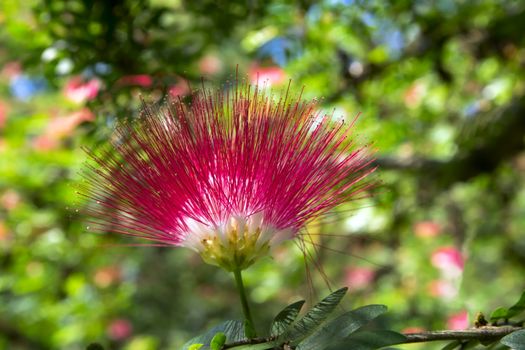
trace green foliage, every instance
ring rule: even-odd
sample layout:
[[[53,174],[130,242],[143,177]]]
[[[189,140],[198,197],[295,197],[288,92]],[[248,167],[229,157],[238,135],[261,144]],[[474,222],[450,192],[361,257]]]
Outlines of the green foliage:
[[[296,323],[285,332],[279,336],[278,341],[291,341],[296,344],[314,332],[330,315],[341,301],[349,288],[344,287],[332,293],[317,304],[310,310]]]
[[[513,349],[517,350],[521,350],[525,349],[525,330],[521,330],[512,333],[508,335],[501,339],[501,343],[508,346]]]
[[[457,314],[496,309],[498,305],[514,305],[514,295],[522,291],[525,272],[525,185],[523,153],[525,102],[524,38],[525,2],[504,0],[411,2],[407,1],[202,1],[0,0],[0,349],[78,349],[95,340],[112,349],[177,349],[200,330],[240,316],[235,293],[230,277],[202,265],[189,251],[151,247],[126,247],[139,242],[117,236],[92,233],[83,210],[86,200],[75,193],[85,155],[79,147],[93,148],[109,140],[116,120],[137,116],[141,97],[156,104],[172,89],[183,92],[185,79],[195,88],[203,80],[222,87],[238,66],[241,77],[258,67],[273,68],[284,74],[284,83],[271,86],[280,90],[292,78],[292,90],[305,86],[304,97],[320,97],[319,110],[350,122],[358,112],[362,113],[356,126],[362,142],[374,143],[382,188],[367,200],[346,204],[306,228],[306,252],[291,243],[276,250],[273,257],[246,270],[247,287],[254,302],[257,324],[269,324],[281,306],[298,299],[313,300],[309,289],[326,290],[324,275],[335,285],[349,285],[352,305],[389,304],[393,315],[375,321],[383,328],[403,330],[407,328],[446,329]],[[66,88],[74,77],[99,80],[102,85],[94,98],[75,102],[65,95]],[[464,265],[446,268],[435,266],[432,256],[441,247],[452,247],[460,253]],[[500,323],[522,321],[523,301],[513,307],[496,310],[489,321]],[[25,99],[15,94],[15,87],[26,88],[21,78],[45,79],[45,88]],[[144,84],[122,84],[122,77],[146,75]],[[87,108],[94,116],[77,120],[75,114]],[[418,349],[438,349],[444,345],[436,342]]]
[[[384,330],[375,330],[373,331],[360,331],[352,334],[339,344],[329,348],[329,350],[341,350],[345,349],[360,350],[372,350],[382,348],[386,346],[404,343],[407,338],[403,335],[394,331]]]
[[[520,298],[514,305],[509,308],[500,307],[495,310],[491,313],[490,320],[492,322],[496,322],[502,319],[507,320],[516,316],[520,315],[525,309],[525,292],[523,292]]]
[[[187,342],[182,348],[184,350],[190,350],[192,345],[203,344],[202,350],[207,349],[215,350],[220,349],[225,342],[236,342],[244,339],[244,324],[239,321],[226,321],[212,328],[203,334],[196,337]]]
[[[324,325],[318,330],[299,343],[297,347],[298,350],[313,350],[317,349],[321,350],[329,347],[334,344],[339,342],[386,311],[386,307],[382,305],[368,305],[352,311],[347,312]],[[292,344],[296,341],[292,340]],[[387,343],[386,345],[391,345]]]
[[[306,301],[302,300],[296,302],[289,305],[280,312],[277,315],[274,319],[271,326],[270,332],[270,336],[278,336],[284,333],[289,327],[296,319],[301,309],[305,302]]]

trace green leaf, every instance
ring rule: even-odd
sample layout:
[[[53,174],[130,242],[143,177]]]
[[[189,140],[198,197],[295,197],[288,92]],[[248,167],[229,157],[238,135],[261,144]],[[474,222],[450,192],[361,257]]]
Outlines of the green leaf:
[[[219,350],[222,348],[226,341],[226,336],[224,333],[220,332],[219,332],[215,334],[210,343],[210,346],[211,350]]]
[[[525,329],[523,330],[519,330],[507,335],[500,340],[501,343],[513,349],[518,350],[524,350],[525,348]]]
[[[333,311],[340,302],[346,293],[348,288],[344,287],[334,292],[317,304],[309,311],[289,330],[284,333],[278,338],[277,342],[284,341],[292,341],[297,343],[315,331],[319,325],[321,325]]]
[[[251,344],[241,345],[230,348],[232,350],[265,350],[274,349],[275,347],[275,343],[273,342],[267,342],[265,343],[255,344]]]
[[[103,346],[97,343],[93,343],[89,344],[86,348],[86,350],[104,350]]]
[[[228,342],[233,342],[240,341],[245,339],[244,334],[244,326],[243,322],[230,320],[212,328],[203,334],[196,337],[192,339],[185,344],[182,349],[185,350],[189,350],[191,345],[198,344],[210,345],[210,344],[217,333],[224,333]]]
[[[330,347],[330,350],[337,350],[339,349],[344,350],[348,349],[357,350],[371,350],[381,348],[386,346],[404,343],[406,341],[406,337],[402,334],[393,331],[385,330],[377,330],[375,331],[361,331],[353,334],[338,345],[334,347]]]
[[[456,340],[449,343],[440,350],[451,350],[455,349],[462,344],[461,341]]]
[[[388,309],[383,305],[368,305],[363,307],[347,312],[324,325],[319,330],[302,341],[297,348],[299,350],[319,350],[341,341],[345,338],[383,313]]]
[[[525,311],[525,292],[523,292],[520,298],[516,304],[509,308],[507,316],[509,317],[507,318],[511,318],[518,315],[522,312]]]
[[[189,346],[188,350],[198,350],[205,344],[194,344],[190,346]]]
[[[305,302],[306,301],[302,300],[289,305],[280,312],[278,314],[273,321],[270,332],[270,336],[276,336],[280,335],[286,331],[290,325],[294,322],[298,315],[301,309]]]
[[[501,319],[504,319],[508,318],[508,309],[506,308],[500,307],[496,309],[491,313],[490,320],[491,322],[495,322]]]
[[[495,322],[501,319],[508,319],[516,316],[522,313],[525,309],[525,292],[523,292],[520,298],[514,305],[507,309],[507,308],[500,307],[493,311],[490,317],[490,322]]]

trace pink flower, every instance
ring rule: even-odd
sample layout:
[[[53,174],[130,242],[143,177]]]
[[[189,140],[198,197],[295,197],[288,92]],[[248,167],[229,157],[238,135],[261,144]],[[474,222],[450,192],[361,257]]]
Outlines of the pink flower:
[[[236,87],[234,91],[213,93],[205,90],[195,93],[190,105],[175,99],[159,110],[147,106],[138,121],[118,125],[114,143],[101,156],[89,153],[94,162],[86,177],[94,189],[81,191],[98,203],[88,208],[94,218],[93,229],[121,233],[150,240],[160,244],[186,247],[198,252],[205,261],[231,271],[245,269],[282,241],[294,238],[306,223],[341,203],[363,194],[372,184],[364,178],[374,170],[367,155],[368,148],[356,146],[351,139],[353,124],[331,124],[329,116],[322,118],[316,114],[316,103],[294,100],[289,92],[275,99],[257,86],[244,85]]]
[[[60,140],[68,136],[70,136],[77,126],[86,121],[92,121],[96,118],[89,108],[82,108],[82,109],[74,112],[68,115],[51,118],[46,128],[43,133],[33,140],[33,147],[39,151],[48,151],[57,148]]]
[[[3,241],[8,239],[10,235],[6,225],[5,225],[3,221],[0,221],[0,241]]]
[[[222,69],[223,65],[221,59],[215,55],[209,54],[205,56],[199,61],[199,71],[203,74],[209,75],[213,75],[219,73]]]
[[[132,324],[126,319],[119,318],[112,321],[109,325],[107,329],[108,336],[112,339],[119,341],[127,339],[132,333],[133,329]]]
[[[427,238],[434,237],[440,234],[441,230],[441,226],[437,223],[432,221],[420,221],[415,224],[413,228],[414,232],[418,237]]]
[[[151,76],[149,75],[144,74],[140,74],[138,75],[129,75],[121,77],[117,82],[118,85],[128,86],[129,85],[135,85],[143,87],[149,87],[153,84],[153,80]]]
[[[451,330],[460,330],[467,329],[469,326],[468,319],[468,315],[467,311],[461,311],[461,312],[454,314],[450,315],[447,321],[447,328]]]
[[[12,210],[16,209],[21,202],[21,197],[19,193],[12,189],[7,189],[0,197],[0,206],[4,208],[8,211],[12,211]]]
[[[441,298],[445,300],[450,300],[457,296],[458,292],[458,288],[455,283],[445,280],[435,280],[430,283],[429,288],[430,295]]]
[[[8,113],[8,106],[2,101],[0,101],[0,129],[2,129],[5,125],[7,121]]]
[[[460,251],[453,247],[443,247],[438,249],[432,254],[431,261],[434,266],[442,271],[442,273],[448,277],[454,278],[460,276],[463,270],[464,266],[464,261]]]
[[[249,68],[248,75],[250,80],[252,84],[257,84],[269,86],[276,85],[280,84],[286,81],[286,74],[283,69],[277,66],[267,66],[269,67],[261,66],[257,65],[259,64],[254,64]]]
[[[364,267],[353,267],[346,270],[345,277],[345,284],[351,289],[356,290],[365,288],[370,285],[373,281],[375,276],[375,271],[372,269]]]
[[[86,101],[93,100],[97,95],[102,86],[101,80],[96,79],[92,79],[86,82],[83,81],[81,77],[72,77],[68,82],[65,87],[64,93],[66,97],[73,102],[80,104]]]
[[[183,81],[181,81],[176,84],[170,87],[169,92],[170,96],[174,97],[188,95],[186,94],[190,93],[190,88],[187,82]]]

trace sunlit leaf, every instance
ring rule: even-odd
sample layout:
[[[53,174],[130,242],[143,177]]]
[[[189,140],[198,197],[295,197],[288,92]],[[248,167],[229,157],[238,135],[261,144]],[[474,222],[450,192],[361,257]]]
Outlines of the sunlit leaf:
[[[524,350],[525,348],[525,329],[523,330],[516,331],[504,337],[500,340],[501,343],[510,347],[513,349],[518,350]]]
[[[297,348],[299,350],[318,350],[323,349],[342,340],[383,313],[388,309],[383,305],[368,305],[357,309],[347,312],[324,325],[316,332],[311,335],[301,342]],[[353,345],[348,347],[353,349]],[[386,345],[391,345],[387,343]]]
[[[283,334],[278,340],[290,340],[296,343],[305,338],[316,330],[318,326],[322,324],[334,310],[346,293],[348,288],[342,288],[334,292],[317,304],[309,311],[288,331]]]
[[[230,320],[212,328],[205,333],[192,339],[185,344],[182,349],[185,350],[189,350],[190,345],[199,344],[210,345],[217,333],[222,333],[226,336],[226,341],[230,343],[242,340],[244,339],[244,324],[240,321]]]
[[[275,318],[272,324],[270,332],[270,336],[277,336],[281,334],[286,331],[289,326],[294,322],[298,315],[301,309],[305,302],[306,301],[302,300],[289,305],[280,312]]]

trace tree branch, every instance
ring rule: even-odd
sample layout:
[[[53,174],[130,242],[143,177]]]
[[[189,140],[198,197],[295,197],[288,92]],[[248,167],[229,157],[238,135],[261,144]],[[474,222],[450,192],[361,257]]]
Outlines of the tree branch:
[[[519,330],[525,329],[524,327],[508,326],[484,326],[482,327],[463,330],[443,330],[412,333],[408,333],[404,334],[407,340],[402,343],[413,343],[437,341],[471,340],[487,341],[491,340],[496,341],[507,335]],[[276,339],[274,336],[269,338],[262,338],[248,339],[224,345],[222,349],[233,349],[241,346],[268,343]]]
[[[467,329],[465,330],[443,330],[404,334],[407,339],[406,343],[427,342],[432,341],[455,340],[497,340],[509,334],[525,328],[521,327],[507,326],[486,326],[484,327]]]

